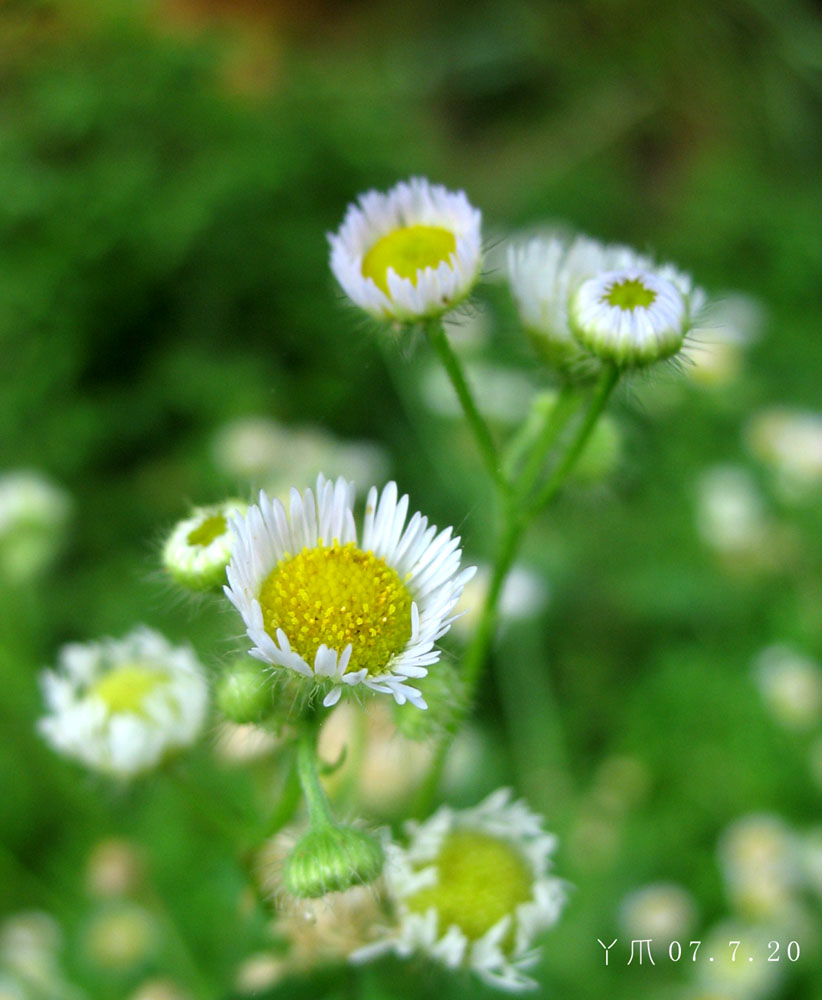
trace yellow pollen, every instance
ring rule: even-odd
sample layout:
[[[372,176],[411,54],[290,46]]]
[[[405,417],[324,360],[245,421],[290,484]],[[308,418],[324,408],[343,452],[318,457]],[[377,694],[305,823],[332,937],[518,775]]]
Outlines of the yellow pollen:
[[[433,905],[439,915],[438,930],[443,934],[451,924],[458,926],[470,941],[479,939],[505,915],[514,914],[516,907],[532,898],[533,875],[525,860],[510,843],[489,834],[458,830],[445,837],[436,862],[438,885],[420,890],[406,901],[412,912],[423,913]],[[503,949],[511,951],[515,938],[513,928],[503,943]]]
[[[227,525],[226,518],[221,514],[208,517],[199,525],[190,532],[187,537],[187,544],[194,546],[207,546],[226,531]]]
[[[613,285],[602,297],[601,301],[625,310],[632,310],[637,307],[645,308],[651,305],[657,297],[656,292],[648,288],[638,279],[627,279]]]
[[[378,240],[366,253],[362,262],[362,273],[365,278],[370,278],[388,296],[387,270],[391,267],[401,278],[407,278],[416,286],[419,271],[428,268],[435,268],[443,261],[448,262],[450,255],[456,251],[456,239],[452,231],[443,228],[423,225],[415,225],[395,230]]]
[[[90,693],[102,699],[111,714],[122,713],[144,714],[143,705],[146,697],[158,687],[169,682],[168,674],[157,668],[138,663],[122,665],[110,671],[100,678],[90,689]]]
[[[272,637],[280,627],[287,636],[293,650],[312,666],[319,645],[323,644],[340,652],[350,643],[353,648],[348,673],[365,668],[371,676],[382,673],[393,656],[402,651],[411,635],[411,595],[395,571],[371,552],[363,552],[353,543],[336,543],[330,546],[318,545],[282,559],[263,583],[258,599],[261,606],[266,630]]]

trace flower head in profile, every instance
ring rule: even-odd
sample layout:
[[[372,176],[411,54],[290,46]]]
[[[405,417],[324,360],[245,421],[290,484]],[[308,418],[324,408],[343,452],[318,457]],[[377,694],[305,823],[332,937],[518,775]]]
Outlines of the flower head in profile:
[[[228,517],[235,511],[243,512],[247,507],[241,500],[230,500],[219,504],[194,509],[190,515],[175,526],[163,547],[162,559],[165,569],[176,582],[190,590],[201,591],[218,588],[225,582],[225,568],[230,558],[233,538],[228,526]]]
[[[57,670],[43,673],[42,683],[49,714],[39,721],[39,730],[57,751],[76,759],[92,769],[127,778],[155,767],[168,753],[194,743],[202,727],[208,703],[207,683],[202,668],[189,647],[172,647],[160,634],[142,627],[120,640],[111,639],[85,644],[70,644],[61,648]]]
[[[591,358],[590,354],[577,342],[570,328],[568,310],[569,298],[583,282],[604,271],[643,263],[644,259],[629,248],[619,245],[606,245],[581,234],[571,239],[556,235],[547,235],[516,243],[508,248],[508,272],[511,289],[521,322],[546,363],[566,367]]]
[[[542,819],[520,801],[511,801],[510,789],[500,789],[474,808],[458,811],[443,807],[422,824],[408,823],[409,847],[390,845],[384,874],[388,895],[397,909],[397,926],[355,954],[355,961],[364,961],[390,950],[402,957],[422,952],[451,968],[470,968],[491,986],[514,991],[531,988],[536,985],[525,973],[539,958],[533,944],[536,936],[556,923],[565,899],[565,883],[548,874],[556,839],[542,829]]]
[[[293,671],[324,691],[324,705],[336,704],[344,687],[362,686],[392,695],[399,704],[409,701],[424,709],[425,701],[410,681],[425,676],[440,655],[434,644],[450,628],[451,614],[473,569],[459,570],[461,549],[450,528],[439,532],[418,511],[407,521],[408,496],[399,497],[395,482],[388,483],[380,495],[374,486],[368,494],[361,542],[358,538],[353,512],[353,486],[341,478],[332,483],[320,475],[315,490],[291,491],[289,515],[281,503],[261,492],[258,504],[231,521],[235,537],[234,553],[228,567],[226,594],[241,614],[253,645],[251,655],[276,667]]]
[[[701,290],[693,288],[689,278],[669,266],[658,268],[633,264],[612,270],[603,271],[585,281],[573,292],[569,301],[569,321],[573,333],[581,344],[595,356],[620,368],[641,367],[672,356],[679,351],[703,300]]]
[[[481,263],[481,213],[471,206],[463,192],[451,192],[422,178],[413,178],[398,184],[386,193],[370,191],[360,196],[358,204],[350,204],[338,233],[328,235],[331,248],[331,269],[343,290],[354,303],[378,318],[408,322],[439,315],[451,309],[468,295],[478,276]]]
[[[508,252],[509,281],[522,323],[546,363],[568,369],[596,358],[626,367],[643,365],[669,356],[678,350],[695,316],[704,304],[704,294],[693,286],[690,278],[669,265],[657,267],[651,259],[624,245],[606,245],[582,235],[569,239],[554,234],[513,245]]]

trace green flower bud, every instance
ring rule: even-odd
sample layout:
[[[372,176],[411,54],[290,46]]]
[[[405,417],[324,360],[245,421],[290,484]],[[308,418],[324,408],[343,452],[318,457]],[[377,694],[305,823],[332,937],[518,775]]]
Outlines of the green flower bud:
[[[283,875],[284,886],[292,895],[302,898],[316,898],[331,892],[345,890],[356,885],[371,884],[381,875],[384,862],[384,852],[380,841],[368,833],[348,827],[329,824],[312,829],[301,837],[286,860]]]
[[[164,544],[162,555],[164,568],[177,583],[190,590],[197,591],[219,590],[225,582],[225,569],[231,557],[233,545],[233,536],[229,527],[229,519],[233,513],[245,513],[246,505],[240,500],[231,500],[208,507],[195,508],[191,515],[177,524]]]
[[[248,657],[243,657],[221,677],[217,685],[216,700],[220,711],[231,721],[239,724],[259,722],[273,711],[272,685],[270,674],[262,664]]]
[[[422,711],[410,702],[393,706],[395,722],[398,730],[407,738],[420,741],[449,732],[455,732],[467,709],[467,700],[464,685],[455,666],[442,660],[427,676],[415,682],[428,705],[428,710]]]

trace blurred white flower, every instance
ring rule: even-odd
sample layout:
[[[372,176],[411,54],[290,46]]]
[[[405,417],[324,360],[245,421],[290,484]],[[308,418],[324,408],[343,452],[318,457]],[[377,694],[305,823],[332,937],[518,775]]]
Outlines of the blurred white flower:
[[[341,440],[319,428],[282,425],[263,417],[248,417],[235,420],[223,426],[216,434],[212,447],[215,464],[227,476],[265,488],[270,494],[282,498],[294,484],[312,483],[322,471],[330,480],[342,475],[356,482],[377,482],[386,479],[389,463],[385,448],[374,442]]]
[[[822,483],[822,413],[775,407],[759,412],[751,418],[746,429],[746,437],[750,451],[773,471],[777,488],[786,501],[802,500],[815,492]]]
[[[84,939],[85,952],[89,961],[103,969],[121,972],[140,966],[158,950],[160,943],[160,929],[149,912],[136,904],[122,901],[109,903],[93,915],[85,930]]]
[[[141,984],[134,993],[129,996],[128,1000],[193,1000],[190,994],[185,991],[177,984],[170,980],[163,978],[153,978]]]
[[[696,922],[696,904],[692,894],[677,884],[660,882],[641,887],[630,893],[622,900],[619,910],[619,924],[623,934],[638,939],[651,938],[667,945],[674,940],[683,940],[692,930]]]
[[[60,972],[58,962],[58,953],[62,943],[62,934],[56,921],[49,914],[39,911],[28,911],[7,916],[0,925],[0,966],[30,986],[46,991],[60,980]]]
[[[242,995],[256,996],[271,989],[288,973],[289,965],[288,959],[270,952],[258,952],[245,959],[240,965],[235,978],[235,990]]]
[[[732,1000],[761,1000],[778,992],[784,979],[785,960],[778,962],[768,962],[768,956],[774,952],[768,942],[773,931],[764,929],[754,924],[727,921],[716,925],[704,936],[694,964],[699,982],[710,996],[728,997]]]
[[[550,594],[548,585],[541,574],[521,564],[516,564],[511,570],[505,580],[498,607],[498,621],[503,625],[536,617],[547,605]],[[480,619],[484,602],[491,582],[491,566],[479,563],[475,576],[465,586],[455,610],[456,618],[452,625],[453,635],[466,642],[475,631]]]
[[[794,730],[807,730],[822,721],[822,670],[817,663],[788,646],[775,644],[761,652],[754,662],[754,675],[764,702],[776,720],[783,725]]]
[[[539,958],[534,939],[558,920],[565,898],[565,884],[549,874],[551,856],[557,840],[542,830],[543,820],[520,801],[512,802],[509,789],[498,790],[473,809],[457,811],[444,806],[425,822],[405,824],[410,846],[389,845],[384,877],[387,895],[397,908],[398,926],[387,930],[384,937],[354,954],[354,961],[364,961],[390,951],[404,958],[420,952],[451,968],[470,968],[491,986],[514,991],[531,988],[535,985],[525,973]]]
[[[733,382],[740,373],[744,349],[760,336],[764,318],[762,306],[756,300],[738,293],[719,294],[713,297],[710,304],[704,309],[695,328],[690,331],[683,353],[689,363],[684,366],[684,373],[695,382],[710,388],[722,388]]]
[[[331,268],[342,289],[355,304],[378,318],[410,322],[449,311],[469,294],[478,277],[482,261],[481,246],[481,213],[471,205],[463,191],[451,192],[422,178],[412,178],[396,185],[386,193],[371,190],[360,196],[357,204],[350,204],[338,233],[328,235],[331,248]]]
[[[35,578],[51,563],[62,543],[71,508],[70,498],[64,490],[36,471],[18,470],[0,474],[0,578],[4,577],[13,583],[21,583]]]
[[[727,828],[720,839],[718,853],[720,866],[729,898],[743,916],[755,919],[777,917],[784,914],[790,909],[799,877],[800,859],[796,835],[779,816],[768,814],[752,814],[740,818]]]
[[[697,527],[704,542],[723,555],[746,555],[757,549],[765,538],[767,526],[762,499],[753,478],[744,468],[730,465],[722,465],[709,468],[702,473],[697,484]]]
[[[88,644],[69,644],[60,650],[57,670],[44,672],[41,681],[49,714],[39,722],[39,730],[56,751],[76,759],[91,768],[122,777],[130,777],[156,766],[168,753],[192,744],[200,733],[208,706],[208,691],[204,671],[189,647],[172,647],[159,633],[140,627],[121,640],[108,639]]]
[[[129,841],[122,838],[108,838],[97,843],[92,850],[87,864],[86,875],[86,885],[91,895],[101,898],[115,898],[130,895],[138,889],[143,879],[143,865],[137,847]]]

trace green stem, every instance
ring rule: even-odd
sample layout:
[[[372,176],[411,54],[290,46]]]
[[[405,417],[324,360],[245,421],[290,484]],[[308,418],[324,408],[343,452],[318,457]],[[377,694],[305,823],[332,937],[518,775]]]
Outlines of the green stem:
[[[433,319],[426,322],[425,329],[429,341],[437,353],[445,369],[459,400],[466,418],[474,436],[487,470],[495,484],[503,493],[507,493],[510,488],[501,471],[497,449],[489,428],[476,404],[459,360],[453,351],[444,330],[441,320]]]
[[[518,495],[523,498],[529,494],[536,484],[551,448],[579,406],[581,401],[576,389],[567,384],[562,387],[553,409],[546,416],[543,426],[530,451],[530,455],[516,485]]]
[[[275,808],[262,830],[259,840],[263,841],[275,835],[290,821],[296,811],[300,798],[301,784],[296,759],[290,761],[282,787],[279,799]]]
[[[605,368],[592,396],[585,416],[554,469],[533,502],[526,508],[526,515],[530,518],[545,507],[556,495],[570,473],[584,449],[597,422],[608,400],[620,377],[620,370],[614,366],[610,365]]]
[[[499,600],[505,580],[516,556],[524,531],[534,516],[554,498],[581,454],[620,376],[618,368],[610,366],[605,369],[591,398],[584,418],[566,447],[552,473],[533,503],[523,510],[520,506],[521,497],[507,499],[504,508],[504,523],[497,550],[492,578],[484,603],[479,623],[466,653],[463,668],[463,674],[468,702],[473,699],[482,670],[488,657],[495,630]],[[413,810],[415,815],[424,816],[430,809],[436,797],[452,737],[448,736],[440,743],[430,770],[417,795]]]
[[[519,514],[513,505],[507,504],[505,508],[505,519],[497,551],[491,580],[485,598],[479,622],[466,652],[462,674],[469,702],[473,698],[482,668],[487,658],[495,631],[498,605],[504,583],[518,550],[521,538],[527,523]]]
[[[511,567],[527,522],[519,515],[515,506],[510,502],[505,505],[505,520],[499,544],[492,577],[484,602],[479,622],[465,656],[462,673],[467,704],[471,703],[494,636],[498,605],[505,579]],[[453,734],[448,734],[440,741],[431,766],[412,803],[412,815],[422,817],[428,814],[435,800],[441,782],[447,755],[453,740]]]
[[[309,813],[311,825],[315,829],[334,825],[335,821],[318,773],[316,748],[317,740],[317,725],[305,726],[298,738],[297,749],[297,770]]]

